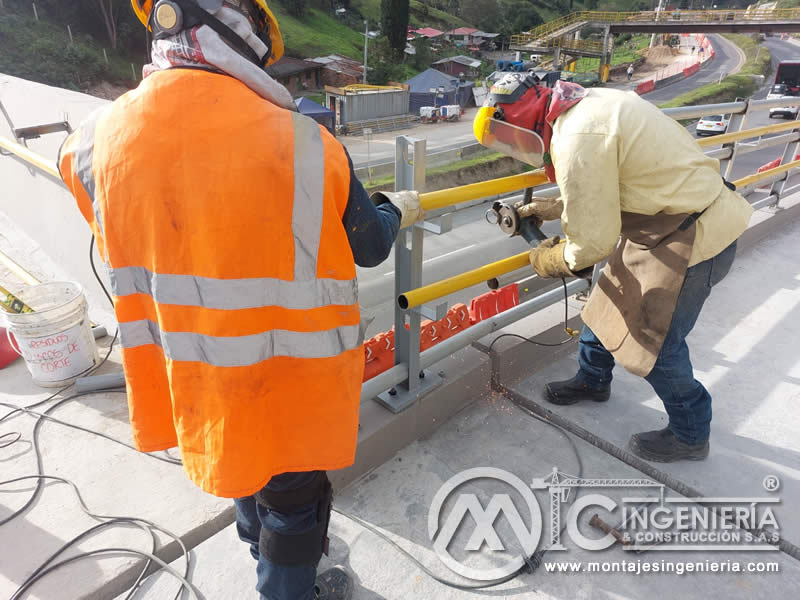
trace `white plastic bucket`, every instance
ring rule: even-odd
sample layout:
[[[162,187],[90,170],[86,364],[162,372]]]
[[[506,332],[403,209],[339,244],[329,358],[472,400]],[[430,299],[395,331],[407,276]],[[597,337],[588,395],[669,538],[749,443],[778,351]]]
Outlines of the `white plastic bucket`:
[[[76,282],[49,282],[27,288],[17,296],[36,312],[30,313],[4,313],[8,329],[17,341],[11,346],[21,354],[35,384],[45,387],[59,387],[70,384],[79,376],[99,362],[97,348],[88,317],[88,305],[81,286]]]

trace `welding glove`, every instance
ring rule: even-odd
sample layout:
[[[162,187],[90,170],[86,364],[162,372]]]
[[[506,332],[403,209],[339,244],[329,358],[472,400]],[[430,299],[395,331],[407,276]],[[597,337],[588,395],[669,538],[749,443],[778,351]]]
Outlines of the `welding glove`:
[[[410,226],[424,217],[424,212],[421,206],[418,192],[414,191],[402,191],[398,192],[375,192],[369,197],[376,206],[388,201],[397,208],[401,213],[401,219],[400,228],[405,228]]]
[[[541,227],[544,221],[560,220],[563,210],[563,201],[559,199],[555,200],[543,198],[533,198],[532,202],[524,207],[527,213],[535,217],[537,227]]]
[[[540,278],[562,278],[575,276],[564,258],[565,240],[560,240],[558,236],[554,236],[543,241],[535,248],[530,251],[529,259],[534,270]]]

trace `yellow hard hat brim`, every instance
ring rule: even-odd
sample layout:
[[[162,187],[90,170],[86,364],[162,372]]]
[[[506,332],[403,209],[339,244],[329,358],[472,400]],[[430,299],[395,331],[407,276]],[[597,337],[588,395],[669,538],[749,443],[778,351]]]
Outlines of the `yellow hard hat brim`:
[[[282,57],[284,53],[284,44],[277,20],[265,0],[254,0],[258,7],[264,11],[269,29],[272,48],[272,56],[267,60],[266,64],[271,65]],[[132,8],[137,17],[144,26],[148,28],[149,16],[153,4],[153,0],[131,0]]]
[[[481,145],[492,150],[506,155],[537,168],[543,166],[545,149],[543,139],[533,131],[518,127],[494,118],[495,107],[483,107],[478,111],[473,126],[475,136]]]
[[[483,144],[486,136],[487,127],[489,119],[492,119],[496,110],[494,107],[484,106],[479,109],[473,121],[473,132],[478,142]]]
[[[270,37],[272,48],[272,55],[266,64],[270,65],[279,60],[284,55],[284,44],[277,20],[271,10],[268,6],[266,0],[255,0],[257,5],[265,12],[269,25]]]
[[[131,0],[132,9],[142,24],[146,27],[148,26],[149,14],[152,7],[152,0]]]

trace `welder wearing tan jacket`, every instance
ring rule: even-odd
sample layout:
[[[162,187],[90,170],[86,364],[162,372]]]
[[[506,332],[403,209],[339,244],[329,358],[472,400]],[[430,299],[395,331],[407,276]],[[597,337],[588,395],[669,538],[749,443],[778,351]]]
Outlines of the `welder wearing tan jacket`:
[[[551,238],[531,251],[531,264],[540,277],[568,277],[609,259],[582,314],[585,325],[579,340],[578,373],[570,380],[546,384],[545,395],[549,402],[566,406],[583,400],[608,401],[614,361],[646,379],[663,402],[670,421],[667,428],[632,435],[630,446],[636,454],[650,460],[665,462],[683,459],[701,460],[708,455],[711,414],[711,395],[694,377],[686,337],[693,327],[711,288],[726,276],[734,260],[736,240],[746,228],[753,209],[721,178],[718,160],[707,158],[686,129],[634,93],[602,89],[587,90],[561,81],[552,89],[541,87],[531,75],[511,74],[498,82],[475,122],[476,134],[483,144],[502,149],[536,166],[544,165],[551,180],[558,183],[562,195],[557,209],[542,202],[541,219],[560,217],[565,239]]]

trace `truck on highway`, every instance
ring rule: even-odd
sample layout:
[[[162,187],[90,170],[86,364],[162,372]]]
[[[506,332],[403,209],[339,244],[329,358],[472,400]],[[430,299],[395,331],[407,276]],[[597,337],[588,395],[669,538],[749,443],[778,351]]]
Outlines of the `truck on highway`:
[[[779,62],[777,67],[774,84],[767,95],[767,99],[775,99],[785,97],[795,97],[800,96],[800,59]],[[798,106],[772,107],[769,112],[769,118],[780,117],[796,119],[798,114]]]
[[[800,58],[781,62],[777,66],[774,85],[785,85],[790,95],[800,95]]]

